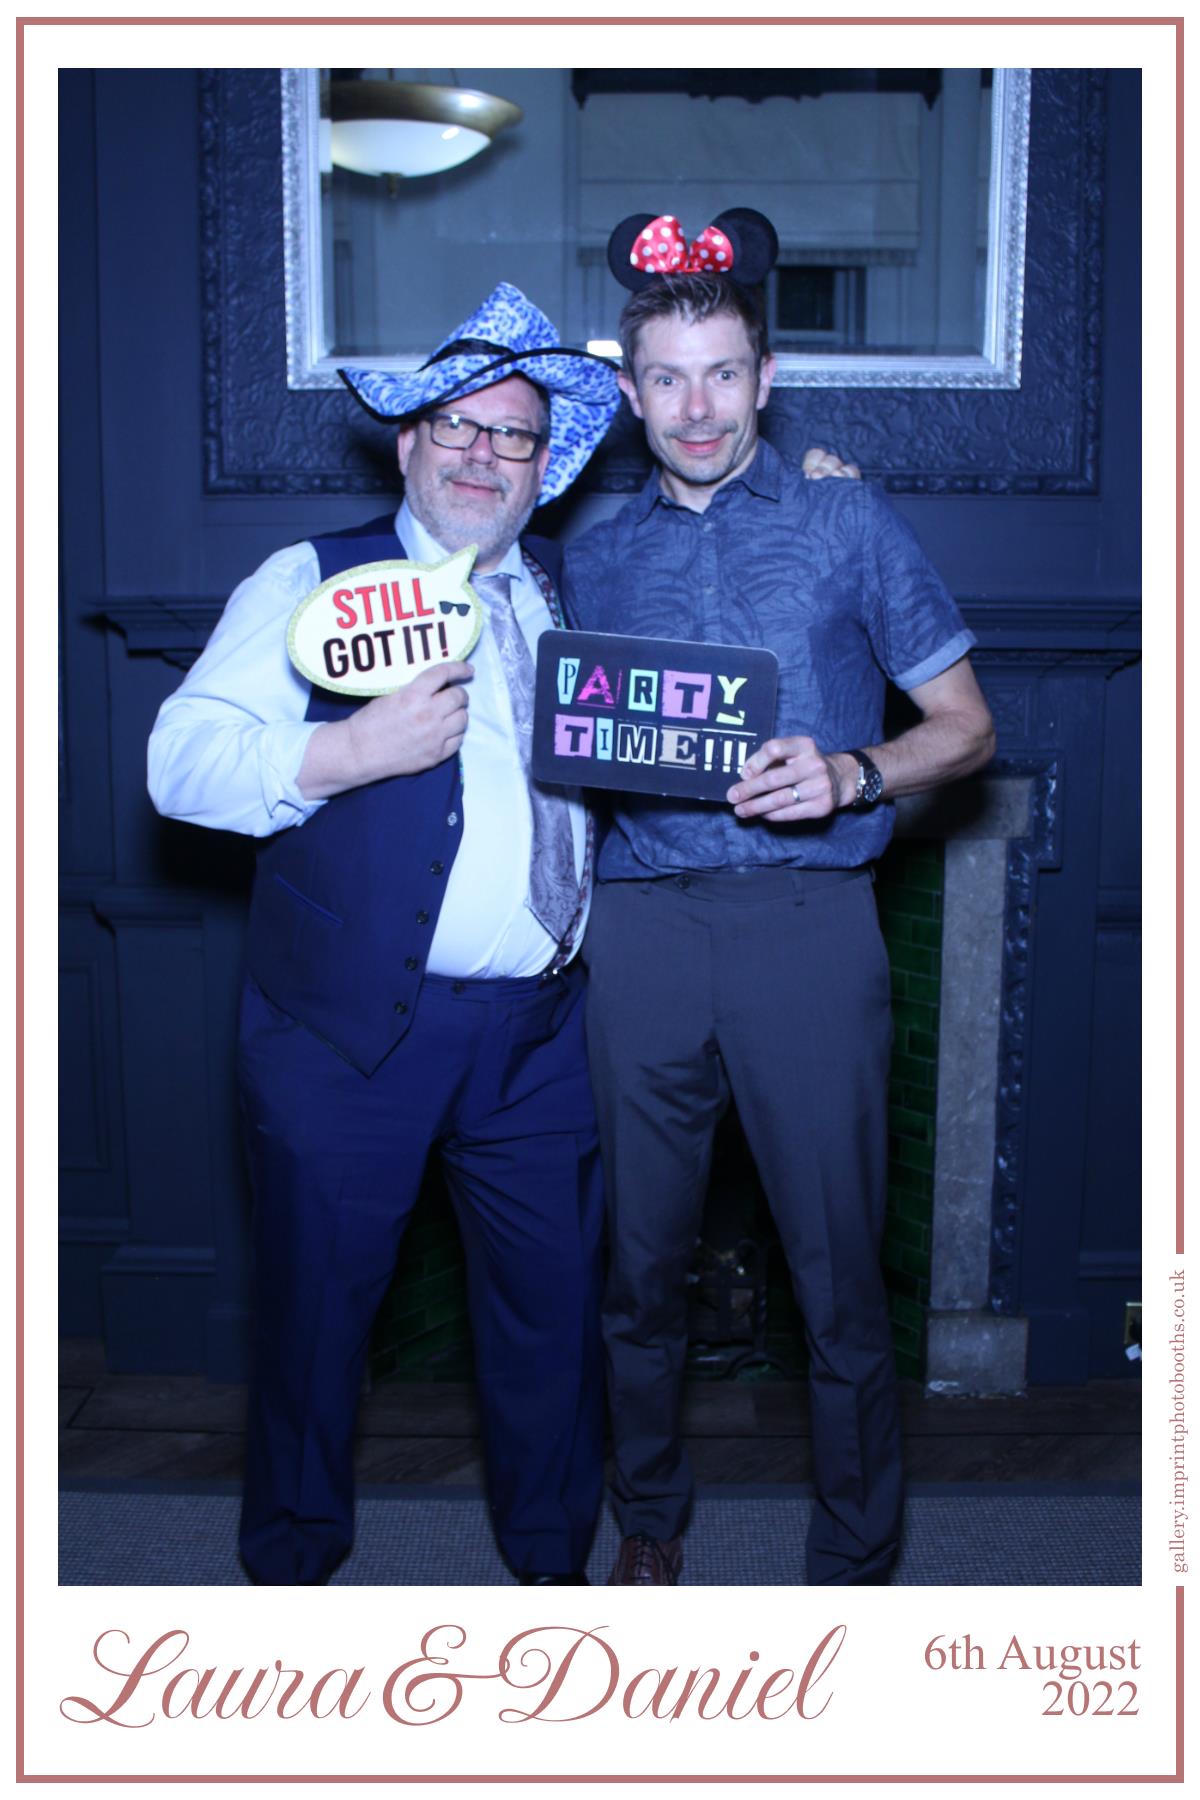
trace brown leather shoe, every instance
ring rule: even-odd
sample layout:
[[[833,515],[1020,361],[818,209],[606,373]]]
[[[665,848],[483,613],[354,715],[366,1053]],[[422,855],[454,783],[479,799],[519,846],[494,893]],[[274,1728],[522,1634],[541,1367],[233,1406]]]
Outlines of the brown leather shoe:
[[[658,1540],[646,1534],[636,1534],[623,1539],[618,1557],[606,1585],[677,1585],[682,1568],[683,1560],[680,1537],[667,1541]]]

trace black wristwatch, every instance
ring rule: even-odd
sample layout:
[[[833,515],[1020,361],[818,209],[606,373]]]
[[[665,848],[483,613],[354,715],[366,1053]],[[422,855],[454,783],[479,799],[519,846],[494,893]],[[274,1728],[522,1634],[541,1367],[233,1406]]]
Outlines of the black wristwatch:
[[[871,757],[862,749],[855,749],[848,752],[858,762],[858,773],[856,793],[850,805],[851,810],[869,810],[882,798],[884,787],[884,778]]]

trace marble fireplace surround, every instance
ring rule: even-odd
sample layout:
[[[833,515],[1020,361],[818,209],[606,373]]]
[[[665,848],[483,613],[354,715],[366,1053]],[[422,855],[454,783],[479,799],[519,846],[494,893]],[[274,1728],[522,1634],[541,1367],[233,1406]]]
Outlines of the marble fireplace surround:
[[[943,945],[938,1054],[931,1273],[926,1350],[926,1392],[941,1394],[998,1394],[1020,1392],[1025,1385],[1028,1322],[1009,1310],[1009,1288],[1016,1252],[1016,1193],[1033,885],[1037,869],[1054,863],[1056,768],[1052,761],[995,763],[983,778],[897,802],[896,837],[944,843]]]

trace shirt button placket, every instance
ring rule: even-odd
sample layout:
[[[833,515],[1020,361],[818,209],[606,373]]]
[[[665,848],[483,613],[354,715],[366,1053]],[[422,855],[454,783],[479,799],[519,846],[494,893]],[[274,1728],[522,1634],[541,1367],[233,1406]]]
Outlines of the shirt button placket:
[[[706,515],[701,522],[701,613],[703,620],[703,636],[711,641],[721,641],[717,532],[713,520]]]

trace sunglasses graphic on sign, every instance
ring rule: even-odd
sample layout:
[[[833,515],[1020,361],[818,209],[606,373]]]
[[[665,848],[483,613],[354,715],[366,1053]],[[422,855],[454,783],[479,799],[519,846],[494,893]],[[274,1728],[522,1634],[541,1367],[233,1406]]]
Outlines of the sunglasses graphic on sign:
[[[397,691],[426,669],[447,661],[465,659],[478,640],[483,622],[483,606],[467,582],[478,549],[473,544],[442,563],[432,565],[401,559],[358,565],[324,581],[300,602],[288,623],[287,654],[300,675],[316,686],[359,699]]]

